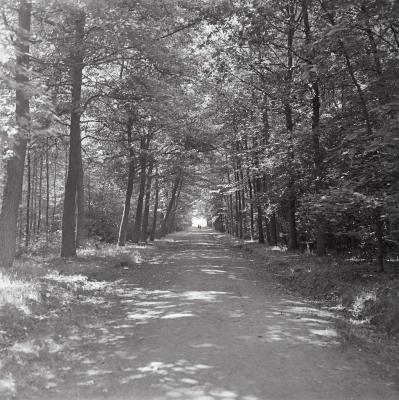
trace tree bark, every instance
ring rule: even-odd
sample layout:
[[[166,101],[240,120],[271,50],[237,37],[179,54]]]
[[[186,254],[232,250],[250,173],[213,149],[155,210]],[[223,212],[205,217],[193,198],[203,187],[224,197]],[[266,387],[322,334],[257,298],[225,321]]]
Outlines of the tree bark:
[[[129,153],[129,164],[127,184],[124,206],[119,232],[118,243],[119,246],[125,246],[126,238],[128,227],[129,216],[131,204],[131,196],[132,198],[134,180],[135,170],[134,153],[132,139],[132,130],[133,122],[132,118],[128,118],[127,125],[127,142]]]
[[[173,209],[176,196],[178,189],[180,185],[181,175],[181,170],[176,177],[173,185],[171,198],[168,205],[165,216],[163,218],[160,230],[160,237],[163,237],[167,233],[168,221],[170,217],[171,213]]]
[[[80,170],[79,165],[81,157],[81,130],[80,126],[81,112],[81,103],[82,79],[84,64],[84,54],[83,45],[85,34],[85,14],[82,12],[76,15],[75,24],[75,45],[71,55],[71,77],[72,89],[71,110],[70,133],[70,141],[68,161],[68,169],[65,189],[63,214],[62,221],[62,234],[61,257],[72,257],[76,256],[76,239],[75,235],[76,221],[76,197]]]
[[[265,239],[263,225],[263,209],[261,199],[262,192],[262,188],[261,177],[259,176],[260,170],[260,166],[259,157],[260,149],[259,142],[256,136],[254,136],[253,141],[253,148],[255,149],[254,160],[256,170],[256,174],[254,177],[254,184],[253,186],[257,212],[257,222],[258,240],[259,244],[265,244]],[[265,122],[268,127],[268,118],[264,119],[263,116],[263,125],[265,129]],[[264,116],[264,111],[261,115]]]
[[[37,154],[35,154],[33,160],[33,174],[32,178],[33,182],[32,189],[32,196],[31,194],[32,202],[31,200],[32,206],[32,211],[31,216],[32,214],[31,223],[31,229],[34,243],[36,240],[36,233],[37,211]]]
[[[316,77],[310,79],[313,97],[312,100],[312,133],[313,155],[314,172],[315,192],[316,196],[319,194],[322,182],[322,158],[320,146],[320,99],[318,78]],[[325,237],[325,219],[319,211],[316,220],[316,225],[315,229],[316,239],[316,252],[318,256],[323,256],[326,254]],[[311,25],[310,27],[308,8],[309,0],[302,0],[302,11],[306,42],[309,47],[311,46],[312,42]],[[308,65],[312,68],[313,64],[314,54],[312,53],[309,57]]]
[[[49,237],[49,216],[50,196],[50,176],[49,155],[49,140],[50,139],[46,138],[46,157],[45,161],[46,167],[46,212],[45,216],[46,236],[46,240],[48,243]]]
[[[379,273],[384,271],[384,255],[385,251],[384,244],[383,232],[384,228],[383,225],[383,221],[381,217],[381,213],[377,211],[375,217],[375,230],[377,242],[377,261]]]
[[[144,209],[143,220],[141,230],[141,241],[143,242],[147,242],[148,232],[149,209],[150,208],[151,186],[152,181],[153,159],[150,163],[148,170],[146,187],[145,194]]]
[[[0,268],[11,268],[14,259],[16,250],[17,226],[19,205],[21,201],[25,158],[27,145],[28,135],[30,128],[30,117],[29,92],[27,85],[29,81],[28,71],[29,67],[29,50],[31,23],[31,2],[26,0],[21,0],[18,12],[18,23],[17,40],[15,48],[17,57],[16,62],[16,123],[18,131],[11,158],[7,160],[6,171],[6,179],[4,188],[2,204],[0,216]]]
[[[53,232],[55,224],[55,217],[57,205],[57,185],[56,187],[57,179],[57,174],[58,170],[57,166],[58,162],[58,143],[56,138],[55,140],[55,147],[54,168],[54,173],[52,185],[53,187],[53,199],[52,214],[50,231]]]
[[[263,210],[260,197],[261,193],[261,180],[259,177],[255,177],[254,180],[254,184],[255,192],[257,207],[257,220],[258,236],[258,240],[259,244],[263,244],[265,243],[265,239],[263,225]]]
[[[40,239],[41,226],[42,214],[42,202],[43,182],[43,169],[44,165],[43,154],[41,154],[40,157],[39,179],[39,189],[38,208],[37,229],[37,235]]]
[[[277,233],[277,221],[275,212],[273,212],[270,217],[270,245],[275,246],[277,246],[278,242]]]
[[[235,222],[233,204],[233,195],[230,193],[228,196],[228,204],[230,219],[229,217],[230,221],[229,233],[232,235],[234,235],[235,229]],[[227,180],[229,189],[231,190],[231,183],[230,172],[228,169],[226,173],[227,177]],[[226,164],[228,163],[227,154],[226,156]]]
[[[25,240],[25,245],[26,249],[29,245],[30,241],[30,224],[31,194],[31,160],[30,149],[28,149],[27,162],[27,187],[26,208],[26,219]]]
[[[286,128],[288,136],[288,154],[290,165],[288,188],[288,216],[287,214],[289,228],[288,235],[288,249],[293,250],[298,248],[296,221],[296,195],[294,187],[293,168],[294,157],[293,142],[293,121],[291,101],[291,97],[293,74],[293,44],[295,28],[295,11],[293,5],[291,4],[287,6],[287,10],[289,17],[289,23],[287,27],[287,63],[286,84],[286,88],[284,110],[286,122]]]
[[[140,152],[141,150],[140,159],[140,178],[139,193],[137,201],[136,213],[133,227],[132,236],[132,243],[138,243],[140,239],[142,222],[143,208],[144,196],[145,194],[146,176],[147,153],[149,142],[144,136],[141,139]]]
[[[247,229],[247,218],[246,205],[245,190],[245,186],[243,172],[242,167],[240,162],[239,175],[239,179],[241,187],[241,206],[243,234],[243,239],[245,235],[246,237]]]
[[[250,234],[251,240],[254,240],[254,210],[253,201],[254,199],[252,182],[251,181],[251,177],[249,172],[247,168],[247,177],[249,194],[250,202]]]
[[[154,207],[153,214],[152,228],[150,237],[150,241],[153,242],[155,238],[156,233],[157,221],[158,208],[159,198],[159,182],[158,169],[156,169],[155,191]]]
[[[176,230],[175,219],[176,221],[176,213],[180,196],[183,183],[183,178],[181,178],[180,181],[173,206],[172,211],[170,214],[171,216],[167,225],[167,233],[170,233]]]
[[[84,243],[86,239],[87,235],[86,230],[85,206],[84,183],[84,174],[82,157],[81,148],[78,155],[80,155],[79,160],[79,170],[77,188],[77,194],[76,198],[77,204],[77,222],[76,243],[77,248],[81,247]]]

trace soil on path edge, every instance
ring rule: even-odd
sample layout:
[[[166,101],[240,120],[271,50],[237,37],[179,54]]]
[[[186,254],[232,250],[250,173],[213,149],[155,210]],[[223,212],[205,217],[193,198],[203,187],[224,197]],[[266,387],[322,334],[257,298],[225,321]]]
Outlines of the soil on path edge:
[[[376,363],[356,349],[342,347],[334,327],[334,314],[282,293],[273,282],[258,282],[251,264],[257,261],[242,257],[222,243],[215,232],[207,230],[193,231],[171,235],[155,245],[154,250],[144,264],[125,267],[119,271],[112,288],[76,304],[71,310],[67,325],[61,319],[54,326],[54,345],[49,347],[47,357],[32,353],[23,359],[24,376],[15,398],[34,400],[101,399],[124,400],[206,400],[349,399],[399,399],[398,381],[393,376],[384,376]],[[46,385],[36,385],[35,372],[49,376]],[[110,269],[104,272],[102,280],[116,272]]]

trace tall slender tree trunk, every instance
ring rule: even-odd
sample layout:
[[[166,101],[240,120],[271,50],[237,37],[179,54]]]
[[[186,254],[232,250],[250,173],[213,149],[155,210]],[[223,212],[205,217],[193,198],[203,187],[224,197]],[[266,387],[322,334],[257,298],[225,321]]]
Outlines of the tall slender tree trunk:
[[[261,178],[257,177],[253,180],[255,180],[254,184],[257,208],[257,220],[258,236],[258,240],[259,244],[264,244],[265,242],[264,230],[263,225],[263,209],[261,201]]]
[[[26,219],[25,240],[25,245],[26,249],[29,245],[30,241],[30,226],[31,196],[31,160],[30,149],[28,149],[27,162],[27,187],[26,208]]]
[[[76,247],[79,248],[85,243],[87,235],[86,230],[86,220],[85,205],[84,182],[84,173],[82,157],[81,151],[80,150],[79,165],[79,171],[77,189],[77,194],[76,198],[77,204],[77,222],[76,243]]]
[[[88,220],[87,221],[88,227],[90,227],[91,221],[91,214],[92,216],[91,207],[91,181],[90,170],[87,175],[87,216]],[[89,228],[87,234],[90,235],[90,233]]]
[[[167,232],[168,223],[174,206],[177,192],[180,185],[181,175],[181,170],[176,177],[174,181],[174,182],[172,190],[171,198],[168,205],[164,218],[163,218],[160,230],[160,237],[164,236]]]
[[[0,217],[0,268],[11,268],[14,259],[16,250],[17,229],[18,213],[21,200],[25,159],[30,122],[29,91],[27,87],[29,80],[29,50],[31,22],[31,2],[26,0],[21,0],[18,12],[18,24],[17,39],[15,48],[17,57],[16,62],[16,114],[17,136],[13,148],[13,155],[6,161],[6,177],[3,195]]]
[[[37,210],[37,174],[37,155],[36,153],[33,159],[33,174],[32,181],[33,179],[32,192],[32,212],[31,225],[31,229],[33,236],[33,242],[37,241],[36,240],[36,236]]]
[[[23,221],[24,209],[22,203],[19,208],[18,225],[18,242],[17,249],[18,247],[18,252],[22,249],[23,245],[23,241],[24,223],[23,225],[24,219]],[[23,202],[21,199],[21,203]]]
[[[50,230],[52,234],[55,224],[55,217],[57,205],[57,187],[56,185],[57,181],[57,177],[58,167],[57,169],[58,163],[58,143],[56,138],[55,140],[55,146],[54,167],[54,173],[52,185],[53,187],[53,197],[52,214]]]
[[[381,217],[381,212],[377,210],[375,214],[375,228],[377,243],[377,262],[379,270],[379,272],[383,272],[384,270],[384,255],[385,251],[384,244],[384,239],[383,234],[384,228],[383,221]]]
[[[320,146],[320,99],[318,78],[314,77],[310,82],[312,89],[312,138],[313,150],[314,176],[315,190],[317,196],[321,190],[322,180],[322,158]],[[325,219],[321,213],[318,213],[316,220],[316,225],[315,229],[316,239],[316,252],[318,256],[322,256],[326,254],[325,237]],[[312,37],[308,11],[309,5],[309,0],[302,0],[302,12],[306,41],[306,43],[310,49],[312,43]],[[309,66],[312,67],[314,56],[313,51],[309,56]]]
[[[288,215],[287,215],[289,231],[288,232],[288,249],[293,250],[298,248],[296,221],[296,195],[294,185],[294,179],[293,175],[294,171],[293,164],[294,160],[293,139],[293,130],[294,126],[293,121],[291,101],[291,97],[293,74],[293,44],[295,29],[295,12],[293,4],[289,4],[287,7],[287,11],[289,15],[289,23],[287,27],[287,62],[286,85],[286,89],[284,109],[289,146],[288,155],[290,162],[289,173],[290,175],[288,185]]]
[[[247,168],[247,175],[248,187],[250,203],[250,234],[251,240],[254,240],[254,208],[253,203],[254,199],[253,188],[250,174]]]
[[[128,172],[127,187],[125,197],[124,207],[121,221],[119,230],[118,245],[123,246],[125,245],[128,226],[129,216],[131,204],[131,199],[133,191],[135,168],[134,153],[132,139],[132,130],[133,122],[132,118],[128,118],[127,125],[127,143],[129,151],[129,167]]]
[[[229,233],[232,235],[234,235],[235,229],[235,222],[233,204],[233,195],[230,193],[228,196],[228,205],[230,218],[230,224]],[[228,169],[226,173],[227,177],[227,180],[229,188],[230,190],[231,188],[231,182],[230,173]],[[228,163],[227,154],[226,156],[226,164]]]
[[[236,216],[238,220],[238,230],[237,235],[241,240],[243,237],[243,222],[242,205],[241,201],[242,199],[241,195],[241,191],[238,187],[235,193],[236,195]],[[239,172],[235,172],[236,185],[239,186],[240,182],[239,181]]]
[[[145,193],[146,179],[147,149],[148,151],[147,140],[144,136],[141,139],[140,151],[141,149],[140,160],[140,176],[139,195],[138,195],[136,211],[132,234],[132,243],[138,243],[140,239],[141,233],[142,220],[143,210],[143,205]]]
[[[49,154],[49,140],[50,139],[46,138],[46,151],[45,155],[46,173],[46,211],[45,216],[46,238],[47,243],[49,239],[49,218],[50,196],[50,175]]]
[[[167,226],[167,233],[170,233],[176,230],[176,224],[175,226],[176,217],[176,213],[178,208],[178,204],[180,196],[183,183],[183,178],[181,178],[180,181],[176,195],[174,203]]]
[[[38,205],[38,209],[37,230],[37,236],[40,237],[41,230],[42,210],[42,204],[43,184],[43,173],[44,165],[43,154],[41,154],[40,157],[39,179],[39,190]]]
[[[275,212],[272,212],[271,216],[270,217],[270,245],[275,246],[277,246],[278,242],[277,229],[277,220]]]
[[[75,32],[75,45],[72,51],[71,58],[71,75],[72,91],[71,110],[70,133],[70,140],[68,162],[68,169],[65,189],[63,214],[62,221],[62,234],[61,257],[71,257],[76,256],[76,238],[75,234],[76,222],[76,198],[79,178],[81,153],[81,129],[80,125],[81,113],[81,103],[82,81],[84,62],[84,56],[83,45],[85,34],[85,15],[83,11],[76,15],[74,30]]]
[[[159,194],[159,182],[158,169],[156,169],[155,191],[154,207],[153,211],[153,215],[152,228],[150,236],[150,241],[154,241],[156,233],[157,221],[158,212]]]
[[[263,225],[263,210],[261,198],[262,195],[261,190],[262,187],[261,182],[261,178],[259,174],[260,165],[259,158],[260,149],[259,142],[256,135],[253,140],[253,148],[255,149],[254,158],[255,167],[257,172],[254,177],[254,182],[253,187],[256,207],[257,215],[257,220],[258,242],[260,244],[265,244],[265,239]]]
[[[147,242],[148,232],[148,226],[149,214],[150,204],[151,190],[152,176],[153,164],[153,160],[152,160],[149,165],[147,177],[147,180],[145,194],[144,209],[143,220],[141,230],[141,241],[143,242]]]
[[[233,204],[233,196],[231,193],[229,196],[230,220],[230,234],[233,235],[235,234],[235,220]]]
[[[247,219],[246,204],[245,189],[245,185],[242,167],[240,162],[239,177],[239,179],[241,187],[241,207],[242,219],[243,235],[243,239],[245,235],[246,237],[247,231]]]

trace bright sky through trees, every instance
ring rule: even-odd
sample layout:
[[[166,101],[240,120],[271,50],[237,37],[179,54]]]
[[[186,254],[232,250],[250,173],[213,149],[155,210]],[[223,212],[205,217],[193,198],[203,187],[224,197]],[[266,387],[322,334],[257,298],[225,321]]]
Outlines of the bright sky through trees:
[[[192,218],[192,226],[195,227],[199,226],[204,227],[208,226],[207,225],[207,221],[206,218],[197,216]]]

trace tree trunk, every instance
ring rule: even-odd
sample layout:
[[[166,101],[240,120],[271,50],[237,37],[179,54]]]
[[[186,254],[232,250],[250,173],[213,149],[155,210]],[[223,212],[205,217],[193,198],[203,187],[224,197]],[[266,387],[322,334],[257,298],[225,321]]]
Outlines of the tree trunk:
[[[230,193],[228,196],[228,206],[230,214],[230,222],[229,233],[234,236],[235,226],[234,212],[233,205],[233,195]],[[230,190],[231,188],[231,182],[230,173],[228,169],[226,174],[227,176],[227,180],[229,188]],[[226,156],[226,164],[228,163],[227,154]]]
[[[313,93],[312,104],[312,135],[314,170],[315,194],[318,195],[320,191],[322,182],[322,158],[320,146],[320,104],[319,84],[317,76],[310,81]],[[326,254],[325,239],[325,218],[319,213],[316,219],[316,225],[315,229],[316,237],[316,252],[318,256],[323,256]],[[309,0],[302,0],[302,11],[306,42],[309,47],[312,45],[312,40],[311,29],[309,19],[308,8]],[[311,68],[313,65],[314,54],[310,54],[308,63]]]
[[[253,187],[256,204],[257,214],[257,222],[258,240],[259,244],[265,244],[265,239],[263,225],[263,209],[261,199],[262,186],[261,179],[259,175],[260,166],[259,157],[260,150],[259,142],[256,136],[254,136],[253,141],[253,148],[255,149],[254,158],[255,167],[257,172],[254,178],[254,182]],[[268,126],[268,117],[264,118],[264,111],[263,114],[263,124],[265,131]]]
[[[118,245],[123,246],[125,245],[128,226],[129,216],[131,203],[131,199],[133,191],[134,178],[135,170],[134,157],[134,153],[132,141],[132,130],[133,122],[130,117],[127,122],[127,143],[129,151],[129,165],[127,185],[123,212],[119,230]]]
[[[270,245],[273,246],[277,246],[278,242],[277,229],[277,221],[275,212],[273,212],[270,217]]]
[[[242,201],[240,186],[239,174],[238,163],[236,159],[236,162],[234,166],[234,171],[235,187],[236,185],[235,192],[236,214],[236,227],[237,225],[236,232],[238,233],[235,235],[241,239],[243,238],[243,231],[242,210],[242,206],[241,199]]]
[[[31,160],[30,149],[28,149],[27,162],[27,188],[26,209],[26,220],[25,241],[25,245],[26,249],[29,245],[30,241],[30,223],[31,193]]]
[[[84,174],[82,158],[81,150],[80,148],[79,167],[79,171],[77,187],[77,194],[76,198],[77,204],[77,222],[76,243],[76,247],[79,248],[85,243],[87,235],[86,230],[85,206],[84,185]]]
[[[17,248],[18,248],[17,252],[21,251],[23,246],[23,235],[24,231],[23,216],[24,215],[23,200],[21,200],[21,204],[19,208],[18,225],[18,243]]]
[[[288,201],[288,223],[289,227],[288,236],[288,249],[290,250],[294,250],[298,248],[297,234],[296,223],[296,200],[295,196],[291,193],[291,195]]]
[[[176,196],[176,194],[180,185],[181,175],[181,171],[176,178],[175,178],[172,190],[172,194],[167,208],[166,213],[163,219],[160,230],[160,237],[164,236],[167,232],[168,221],[170,217],[171,213],[173,209]]]
[[[178,189],[176,195],[172,211],[170,215],[172,216],[169,219],[167,230],[168,233],[170,233],[176,230],[175,222],[176,214],[177,209],[183,183],[183,178],[181,178],[180,181]]]
[[[150,241],[153,242],[155,238],[156,233],[157,221],[158,208],[159,196],[159,184],[158,169],[156,169],[156,174],[155,189],[155,193],[154,206],[153,215],[152,228],[150,237]]]
[[[258,206],[257,209],[257,217],[258,235],[258,240],[259,244],[264,244],[265,242],[264,232],[263,225],[263,211],[261,206]]]
[[[17,136],[13,148],[13,155],[6,161],[6,177],[0,216],[0,268],[11,268],[15,256],[16,246],[18,213],[21,200],[25,158],[27,145],[28,135],[30,128],[30,118],[29,91],[27,87],[29,80],[28,72],[29,66],[29,50],[31,22],[31,2],[26,0],[21,0],[18,12],[18,24],[17,39],[15,48],[17,57],[16,62],[16,114]]]
[[[375,224],[376,230],[375,230],[377,242],[377,261],[379,273],[384,271],[384,256],[385,248],[384,250],[383,227],[383,223],[380,212],[376,212],[375,219]]]
[[[75,235],[76,221],[76,197],[80,170],[79,165],[81,157],[81,130],[80,126],[81,112],[81,103],[82,81],[84,56],[82,46],[85,36],[85,15],[82,11],[76,18],[75,23],[75,45],[71,55],[71,73],[72,91],[71,110],[70,133],[70,141],[68,163],[68,169],[65,189],[63,214],[62,221],[62,234],[61,257],[71,257],[76,256],[76,239]]]
[[[91,183],[90,170],[87,175],[87,215],[88,219],[87,223],[90,228],[91,220],[91,214],[92,216],[91,209]],[[88,229],[87,233],[89,236],[91,232]]]
[[[242,223],[243,235],[242,237],[246,236],[247,230],[247,219],[246,206],[245,189],[245,185],[243,176],[243,172],[242,167],[240,162],[239,175],[239,179],[241,187],[241,203]]]
[[[50,139],[46,138],[46,157],[45,161],[46,167],[46,212],[45,216],[46,236],[46,242],[48,242],[49,238],[49,213],[50,193],[50,180],[49,153],[49,140]]]
[[[41,154],[40,157],[39,181],[39,188],[38,209],[37,230],[37,235],[40,239],[41,226],[42,212],[42,206],[43,178],[43,169],[44,165],[43,154]]]
[[[249,172],[247,168],[247,174],[248,186],[250,202],[250,234],[251,240],[254,240],[254,210],[253,201],[254,199],[253,190],[250,173]]]
[[[153,163],[153,159],[150,163],[148,170],[146,188],[145,194],[144,209],[143,220],[141,230],[141,241],[143,242],[147,242],[148,230],[149,211],[150,205],[151,189],[152,175]]]
[[[141,149],[140,160],[140,178],[139,193],[137,201],[137,205],[135,218],[132,235],[132,243],[138,243],[140,239],[141,233],[142,220],[143,210],[143,205],[145,192],[146,180],[146,175],[147,153],[148,148],[147,144],[147,140],[144,136],[141,139],[140,151]]]
[[[52,234],[55,226],[55,217],[57,205],[57,188],[56,184],[57,182],[57,178],[58,150],[58,143],[56,138],[55,143],[55,149],[54,166],[53,187],[53,202],[52,213],[51,227],[50,229]]]
[[[295,28],[295,11],[293,5],[291,4],[286,7],[289,15],[289,24],[287,28],[287,64],[286,85],[286,89],[284,109],[289,146],[288,155],[290,164],[289,169],[288,197],[288,223],[289,227],[288,236],[288,247],[291,251],[298,248],[296,224],[296,195],[294,186],[293,167],[294,158],[293,141],[293,130],[294,126],[293,121],[291,101],[291,97],[293,74],[293,44]]]
[[[33,174],[32,181],[33,179],[32,193],[32,197],[31,195],[32,201],[32,212],[31,225],[31,229],[33,236],[33,242],[36,242],[36,235],[37,229],[36,231],[37,215],[37,155],[36,153],[33,159]]]

